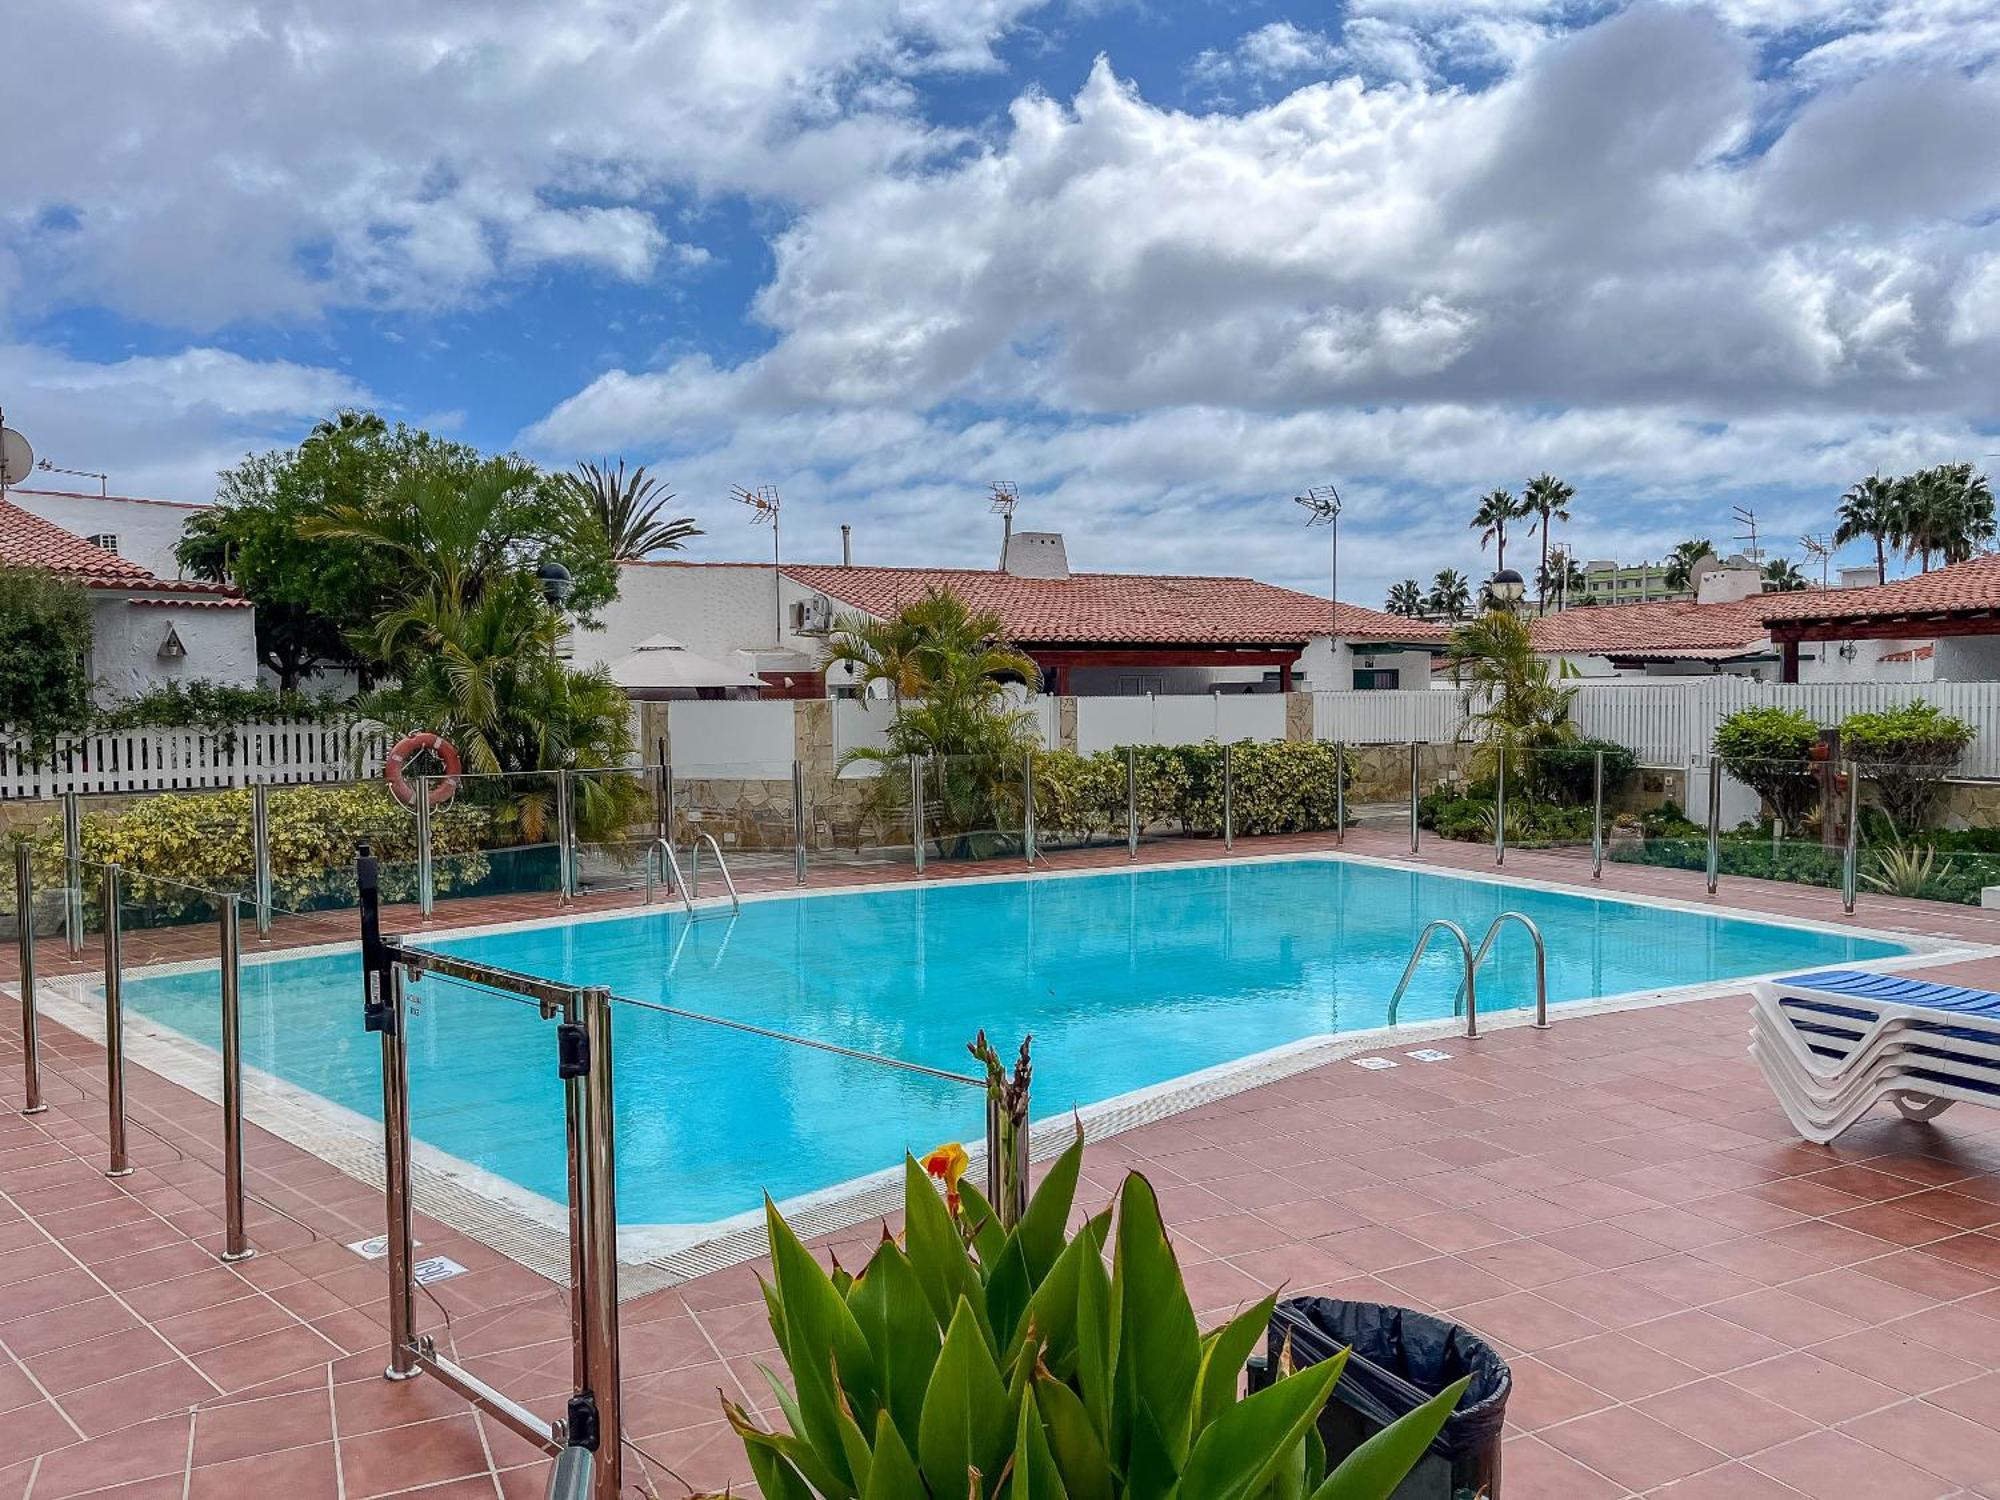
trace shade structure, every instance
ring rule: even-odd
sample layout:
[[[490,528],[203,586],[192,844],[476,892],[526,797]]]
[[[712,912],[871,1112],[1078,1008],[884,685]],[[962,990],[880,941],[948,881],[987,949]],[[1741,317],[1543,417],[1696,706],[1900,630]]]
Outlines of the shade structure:
[[[763,688],[763,680],[694,652],[678,639],[662,634],[640,641],[629,654],[610,665],[609,672],[615,683],[630,695],[640,697],[704,689]]]

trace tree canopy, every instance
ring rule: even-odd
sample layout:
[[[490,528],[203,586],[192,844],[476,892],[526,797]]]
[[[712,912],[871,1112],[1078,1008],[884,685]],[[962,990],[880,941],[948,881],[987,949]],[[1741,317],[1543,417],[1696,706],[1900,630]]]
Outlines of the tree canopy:
[[[91,612],[87,594],[80,585],[37,570],[0,568],[0,726],[40,751],[59,733],[80,728],[90,716],[92,688],[87,664],[92,642]]]

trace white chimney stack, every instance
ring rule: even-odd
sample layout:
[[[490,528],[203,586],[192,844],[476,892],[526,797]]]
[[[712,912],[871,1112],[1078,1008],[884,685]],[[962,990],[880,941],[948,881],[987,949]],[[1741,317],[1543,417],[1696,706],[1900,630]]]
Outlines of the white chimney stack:
[[[1070,576],[1064,539],[1060,532],[1030,532],[1012,533],[1010,528],[1001,570],[1012,576],[1032,579],[1067,580]]]

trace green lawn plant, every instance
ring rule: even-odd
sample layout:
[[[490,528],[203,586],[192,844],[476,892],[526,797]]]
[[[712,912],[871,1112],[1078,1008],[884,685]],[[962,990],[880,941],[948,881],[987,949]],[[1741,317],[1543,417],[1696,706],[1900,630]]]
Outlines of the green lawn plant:
[[[1756,792],[1785,829],[1798,831],[1817,807],[1821,796],[1819,769],[1810,759],[1819,740],[1819,729],[1804,710],[1754,706],[1731,713],[1719,722],[1714,739],[1714,750],[1727,774]]]
[[[1208,1334],[1199,1331],[1152,1186],[1138,1173],[1125,1178],[1116,1205],[1068,1233],[1082,1157],[1081,1133],[1049,1170],[1016,1226],[1006,1229],[977,1190],[950,1177],[947,1201],[915,1159],[905,1157],[905,1232],[900,1240],[886,1234],[861,1272],[822,1268],[774,1207],[766,1205],[774,1274],[764,1289],[773,1334],[794,1386],[767,1369],[784,1427],[764,1430],[739,1404],[723,1401],[765,1500],[1271,1500],[1385,1500],[1419,1459],[1461,1397],[1462,1381],[1377,1435],[1330,1471],[1315,1425],[1340,1376],[1347,1354],[1280,1375],[1256,1395],[1238,1395],[1243,1363],[1264,1337],[1275,1299],[1269,1297]]]

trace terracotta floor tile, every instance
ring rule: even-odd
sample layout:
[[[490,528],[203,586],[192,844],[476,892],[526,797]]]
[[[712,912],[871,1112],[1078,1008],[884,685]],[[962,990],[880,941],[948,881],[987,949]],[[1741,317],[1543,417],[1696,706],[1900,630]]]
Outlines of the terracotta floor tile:
[[[336,1500],[341,1493],[333,1444],[329,1441],[241,1458],[209,1466],[195,1465],[189,1477],[187,1500],[241,1500],[252,1495],[282,1496],[286,1500]]]
[[[1509,1361],[1514,1385],[1507,1407],[1507,1422],[1523,1431],[1531,1431],[1616,1404],[1615,1398],[1530,1355]]]
[[[1547,1443],[1605,1477],[1632,1490],[1644,1490],[1685,1477],[1721,1463],[1725,1455],[1669,1428],[1630,1406],[1609,1408],[1544,1430],[1538,1436]]]
[[[1811,1353],[1794,1352],[1736,1370],[1729,1375],[1730,1382],[1821,1423],[1831,1425],[1903,1400],[1904,1395],[1893,1387]]]
[[[1853,1333],[1865,1327],[1861,1320],[1775,1288],[1768,1288],[1709,1305],[1708,1312],[1792,1347],[1804,1347]]]
[[[319,1389],[245,1402],[208,1404],[197,1413],[192,1460],[197,1466],[224,1463],[247,1456],[331,1441],[333,1434],[331,1407],[326,1391]]]
[[[1953,1482],[1987,1493],[2000,1488],[2000,1433],[1927,1401],[1912,1400],[1858,1418],[1841,1428],[1846,1434]]]
[[[1750,1466],[1811,1497],[1867,1496],[1869,1500],[1940,1500],[1957,1488],[1939,1477],[1840,1433],[1822,1431],[1766,1451],[1748,1460]]]
[[[1739,1462],[1731,1462],[1650,1491],[1648,1500],[1798,1500],[1799,1492]]]
[[[1621,1401],[1632,1401],[1698,1379],[1702,1371],[1620,1334],[1604,1333],[1543,1350],[1539,1356],[1546,1364]]]
[[[1802,1415],[1766,1400],[1722,1378],[1710,1378],[1637,1401],[1638,1408],[1670,1428],[1734,1458],[1742,1458],[1809,1433],[1816,1425]]]
[[[1508,1494],[1518,1491],[1529,1497],[1561,1497],[1565,1500],[1620,1500],[1630,1493],[1624,1486],[1616,1484],[1536,1437],[1526,1436],[1507,1441],[1502,1454],[1502,1478]]]
[[[1813,1352],[1822,1358],[1841,1365],[1913,1396],[1967,1380],[1984,1371],[1932,1346],[1901,1334],[1891,1328],[1866,1330],[1814,1345]]]
[[[484,1472],[490,1465],[472,1414],[464,1413],[418,1425],[360,1434],[340,1441],[340,1468],[347,1500],[362,1500]]]

